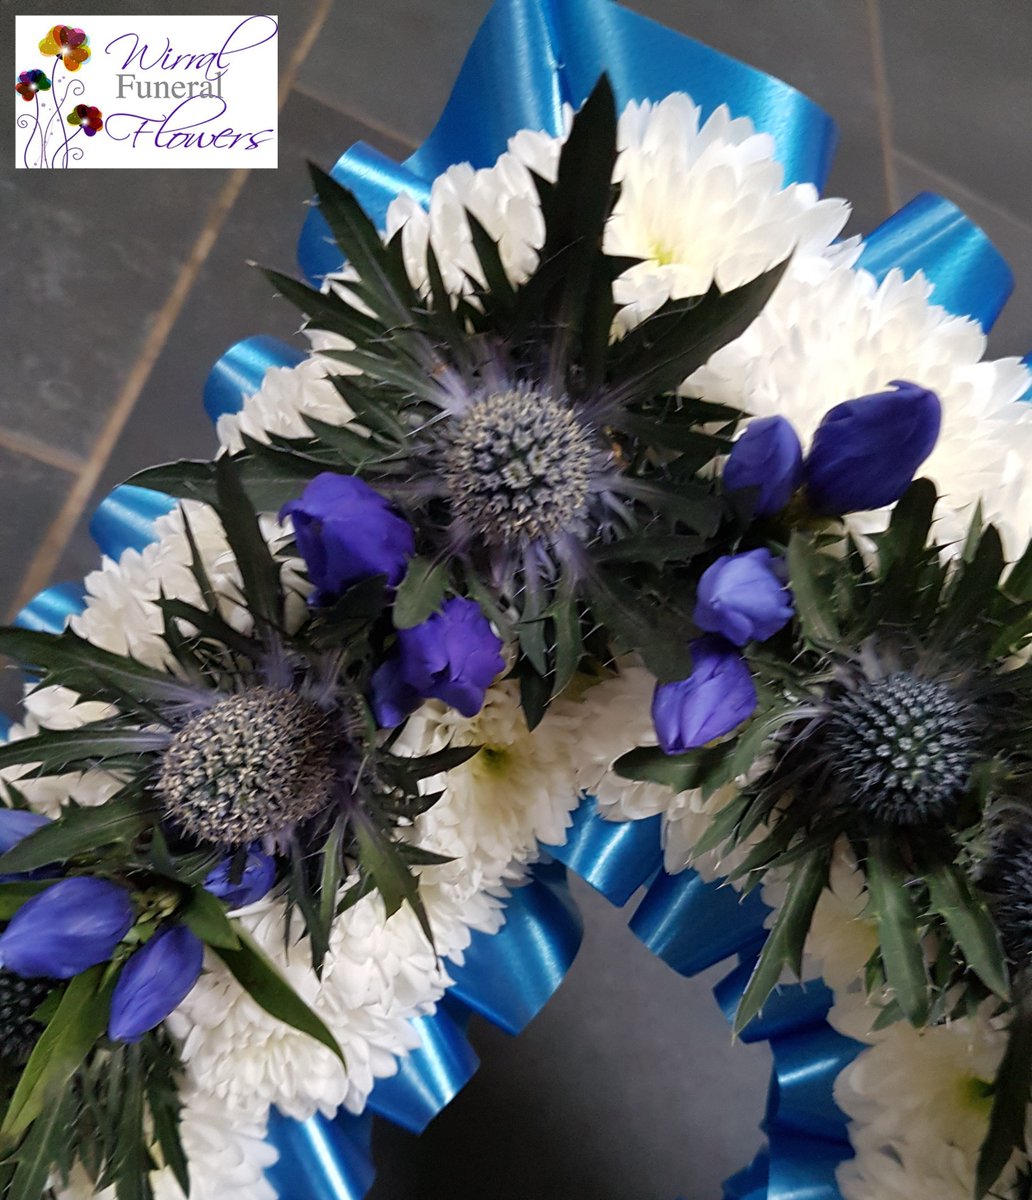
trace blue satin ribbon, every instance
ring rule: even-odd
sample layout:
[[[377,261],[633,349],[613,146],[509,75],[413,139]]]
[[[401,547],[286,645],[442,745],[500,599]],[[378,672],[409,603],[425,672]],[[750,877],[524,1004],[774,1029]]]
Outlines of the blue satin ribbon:
[[[563,845],[547,845],[543,847],[550,855],[582,878],[618,906],[623,906],[639,887],[653,879],[662,867],[661,820],[659,816],[637,821],[608,821],[600,814],[595,798],[587,796],[574,812],[573,821]]]
[[[462,966],[448,965],[454,984],[448,993],[510,1034],[519,1033],[545,1005],[564,978],[580,946],[583,928],[580,915],[569,893],[565,870],[559,863],[542,863],[534,867],[530,884],[515,889],[506,906],[506,925],[494,936],[474,931]]]
[[[732,956],[757,947],[767,935],[762,925],[769,910],[755,890],[743,896],[727,885],[705,882],[695,871],[687,870],[674,876],[661,871],[647,891],[630,922],[631,931],[654,953],[680,974],[688,976],[696,974]]]
[[[374,1181],[375,1173],[371,1152],[372,1115],[367,1113],[357,1117],[342,1111],[332,1120],[319,1115],[302,1122],[283,1116],[274,1108],[270,1114],[268,1140],[279,1152],[279,1160],[265,1171],[266,1177],[283,1200],[362,1200]]]
[[[102,501],[90,523],[90,534],[104,555],[117,561],[126,549],[142,550],[155,540],[155,525],[158,519],[175,508],[176,501],[163,493],[130,485],[119,485]]]
[[[463,1031],[446,1009],[440,1006],[434,1014],[414,1019],[411,1023],[420,1037],[420,1045],[398,1060],[398,1071],[394,1076],[378,1080],[368,1100],[368,1110],[416,1134],[421,1133],[472,1077],[479,1065],[479,1060]]]
[[[781,1130],[840,1141],[847,1138],[846,1118],[834,1102],[833,1089],[836,1078],[855,1058],[863,1048],[861,1044],[837,1033],[825,1022],[818,1026],[771,1039],[777,1100],[774,1111],[768,1121],[769,1131]]]
[[[333,170],[381,225],[390,201],[403,190],[425,205],[432,180],[454,162],[490,165],[522,127],[561,132],[563,104],[579,105],[603,71],[610,76],[620,107],[632,99],[659,99],[672,91],[688,91],[707,114],[722,102],[773,136],[788,181],[824,182],[836,136],[828,116],[792,88],[605,0],[498,0],[474,43],[445,112],[424,145],[401,166],[366,146],[353,147]],[[378,1081],[369,1106],[408,1128],[422,1128],[472,1073],[476,1060],[455,1019],[463,1004],[513,1031],[523,1027],[559,985],[579,945],[580,925],[558,863],[537,868],[532,884],[514,891],[505,928],[492,938],[476,933],[451,995],[435,1015],[416,1022],[422,1043],[392,1079]],[[631,923],[638,937],[680,972],[688,975],[738,953],[743,962],[716,990],[728,1012],[763,939],[766,907],[755,893],[740,902],[733,890],[705,883],[691,871],[672,877],[661,870],[657,819],[620,825],[604,822],[589,801],[578,810],[568,841],[551,852],[620,905],[644,882],[651,884]],[[834,1077],[856,1049],[823,1023],[826,988],[781,988],[745,1035],[771,1038],[776,1066],[768,1118],[770,1149],[726,1184],[727,1200],[837,1200],[833,1170],[849,1153],[843,1120],[830,1098]],[[861,262],[879,278],[894,266],[928,274],[936,301],[957,314],[969,313],[989,328],[1012,283],[1005,265],[984,235],[950,204],[935,197],[920,197],[870,235]],[[369,1115],[297,1122],[273,1113],[269,1135],[282,1157],[267,1175],[282,1196],[293,1200],[361,1200],[373,1181]],[[295,365],[304,355],[283,343],[262,336],[236,344],[215,364],[205,389],[205,406],[212,420],[239,409],[270,367]],[[91,526],[100,547],[112,557],[152,541],[154,520],[172,507],[171,499],[139,488],[121,488],[106,501]],[[311,212],[298,249],[302,268],[312,280],[341,265],[322,216]],[[27,627],[57,630],[81,604],[81,590],[57,588],[41,594],[19,616]]]
[[[562,132],[564,102],[578,108],[603,72],[609,75],[619,109],[633,100],[659,100],[674,91],[689,92],[705,116],[727,103],[735,116],[748,116],[759,130],[771,134],[788,182],[824,183],[837,137],[832,120],[813,102],[788,85],[607,0],[498,0],[487,16],[464,63],[442,117],[423,145],[400,166],[361,143],[344,154],[331,171],[336,180],[353,190],[366,211],[382,228],[389,203],[403,190],[425,204],[432,180],[454,163],[467,162],[478,168],[491,165],[506,149],[509,138],[522,129]],[[314,208],[305,222],[298,253],[300,268],[312,282],[342,265],[322,215]]]
[[[746,1025],[738,1036],[745,1043],[765,1041],[817,1025],[823,1025],[833,1000],[833,993],[822,981],[812,980],[802,984],[781,984],[768,998],[761,1012]],[[721,1009],[729,1023],[733,1023],[734,1016],[756,963],[756,955],[749,955],[726,977],[714,989],[714,994]]]
[[[907,277],[921,269],[933,285],[932,300],[953,314],[972,316],[986,331],[992,327],[1013,289],[1013,275],[1005,260],[983,231],[952,203],[942,197],[926,192],[920,194],[879,226],[867,238],[858,264],[881,280],[891,269],[900,268]]]
[[[82,583],[60,583],[52,586],[37,594],[17,615],[14,624],[25,629],[57,634],[64,629],[71,617],[81,613],[85,606],[85,589]]]
[[[245,398],[259,390],[267,371],[274,367],[294,367],[306,358],[306,354],[292,346],[268,335],[258,335],[243,340],[230,347],[215,363],[205,383],[203,402],[206,412],[214,424],[221,415],[236,413],[241,409]]]

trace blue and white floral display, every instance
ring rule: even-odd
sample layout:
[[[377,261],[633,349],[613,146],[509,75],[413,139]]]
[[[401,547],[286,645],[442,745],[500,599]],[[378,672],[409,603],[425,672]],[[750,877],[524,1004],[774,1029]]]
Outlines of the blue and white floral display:
[[[10,1199],[360,1200],[370,1186],[369,1113],[421,1130],[476,1067],[461,1025],[473,1010],[516,1032],[547,1002],[576,952],[580,931],[562,876],[568,866],[620,904],[648,885],[631,925],[647,945],[685,975],[730,960],[716,996],[744,1040],[770,1039],[775,1061],[765,1152],[727,1184],[727,1200],[1021,1200],[1030,1194],[1028,1115],[1032,1077],[1032,418],[1032,372],[1018,359],[985,360],[986,332],[1008,294],[1008,270],[978,230],[947,203],[923,196],[866,239],[841,239],[849,204],[819,197],[833,136],[828,119],[797,92],[602,0],[499,0],[478,37],[440,125],[401,167],[361,146],[313,177],[318,200],[301,241],[306,284],[270,270],[276,289],[305,314],[306,353],[258,337],[233,348],[213,370],[206,401],[222,447],[216,459],[151,468],[112,495],[94,525],[106,558],[81,591],[44,592],[0,641],[30,671],[22,716],[0,749],[0,1181]],[[523,76],[506,92],[494,67],[520,45]]]

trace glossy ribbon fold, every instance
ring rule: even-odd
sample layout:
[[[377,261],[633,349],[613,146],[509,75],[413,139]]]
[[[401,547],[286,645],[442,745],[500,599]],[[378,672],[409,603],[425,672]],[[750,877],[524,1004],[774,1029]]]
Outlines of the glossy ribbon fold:
[[[858,264],[881,280],[891,269],[900,269],[907,277],[921,270],[932,284],[932,300],[955,315],[973,317],[986,331],[992,327],[1013,289],[1013,275],[1005,260],[983,231],[952,203],[940,196],[924,191],[868,234]]]
[[[663,866],[660,816],[634,821],[610,821],[602,817],[594,797],[584,798],[575,811],[565,842],[560,845],[546,845],[542,848],[618,906],[623,906],[639,887],[653,879]]]
[[[567,840],[508,901],[506,926],[495,936],[474,933],[462,965],[450,968],[456,984],[434,1015],[413,1022],[421,1044],[399,1063],[397,1075],[377,1082],[366,1115],[296,1121],[273,1112],[268,1139],[280,1150],[280,1162],[266,1172],[271,1183],[288,1200],[362,1200],[374,1178],[369,1136],[373,1111],[412,1130],[422,1129],[474,1072],[477,1060],[462,1030],[471,1010],[514,1032],[524,1027],[560,984],[580,942],[580,921],[566,887],[564,863],[617,904],[625,904],[642,884],[648,888],[630,923],[638,938],[682,974],[692,974],[737,954],[741,962],[715,990],[724,1012],[732,1014],[764,938],[767,908],[755,892],[744,898],[689,871],[672,877],[662,869],[659,818],[625,824],[605,821],[590,798],[578,808]],[[440,121],[423,146],[401,165],[361,143],[345,153],[332,170],[382,226],[389,202],[403,190],[426,205],[433,179],[456,161],[490,166],[520,128],[562,131],[565,105],[579,106],[603,71],[610,77],[619,105],[686,90],[707,115],[722,103],[772,136],[788,182],[824,183],[835,139],[833,124],[813,103],[789,86],[606,0],[498,0],[477,36]],[[775,1064],[766,1124],[770,1148],[725,1184],[725,1200],[838,1200],[834,1170],[851,1153],[844,1119],[832,1101],[833,1080],[858,1047],[834,1033],[824,1020],[831,996],[822,983],[781,987],[743,1034],[743,1040],[770,1040]],[[896,266],[909,275],[920,268],[933,283],[933,300],[990,328],[1011,289],[1010,271],[988,239],[954,205],[924,194],[872,232],[860,262],[879,279]],[[305,356],[285,343],[261,335],[236,344],[215,364],[205,388],[204,405],[211,419],[237,411],[273,367],[293,366]],[[170,498],[136,487],[122,487],[102,504],[90,528],[103,552],[112,558],[153,541],[155,521],[174,506]],[[59,631],[82,606],[82,586],[59,585],[40,594],[18,616],[26,628]],[[302,232],[298,261],[313,281],[341,264],[322,216],[313,209]]]
[[[603,72],[609,76],[620,109],[633,100],[659,100],[674,91],[689,92],[706,117],[722,103],[772,137],[788,182],[811,182],[820,187],[826,177],[836,139],[833,121],[807,97],[780,81],[607,0],[498,0],[487,16],[464,63],[441,119],[420,148],[400,166],[361,143],[347,151],[331,170],[337,180],[354,191],[366,211],[382,228],[389,203],[403,190],[425,204],[432,181],[455,162],[468,162],[477,168],[489,166],[506,150],[509,139],[522,129],[562,132],[564,104],[579,108]],[[297,257],[304,273],[312,282],[341,266],[340,255],[317,208],[306,219]]]

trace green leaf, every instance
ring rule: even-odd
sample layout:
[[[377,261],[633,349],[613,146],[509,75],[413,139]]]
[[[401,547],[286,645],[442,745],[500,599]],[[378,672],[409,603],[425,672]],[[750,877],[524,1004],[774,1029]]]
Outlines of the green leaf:
[[[235,928],[240,944],[238,949],[217,946],[213,948],[241,986],[265,1011],[295,1029],[310,1036],[331,1050],[343,1064],[344,1057],[338,1043],[320,1017],[299,997],[247,931],[237,923]]]
[[[361,344],[382,333],[382,326],[357,310],[335,292],[324,292],[311,288],[287,275],[271,269],[262,268],[262,272],[280,294],[307,316],[309,326],[336,333]]]
[[[963,634],[989,606],[996,593],[1005,562],[1000,534],[992,524],[985,528],[971,561],[962,564],[946,599],[937,632],[945,640]]]
[[[219,643],[237,654],[254,661],[261,660],[263,653],[262,648],[257,642],[236,630],[215,611],[206,611],[186,602],[175,599],[161,599],[158,606],[172,618],[193,625],[201,636]]]
[[[554,601],[546,612],[552,619],[555,635],[555,675],[552,688],[553,697],[563,692],[575,676],[583,654],[581,623],[575,584],[565,572],[562,577]]]
[[[282,593],[279,568],[261,532],[256,513],[231,458],[224,456],[216,460],[216,488],[218,499],[217,510],[241,576],[245,601],[256,623],[276,629],[282,624]]]
[[[106,964],[100,964],[74,977],[68,985],[53,1018],[40,1037],[24,1069],[0,1128],[0,1135],[14,1137],[20,1134],[51,1104],[61,1096],[85,1057],[106,1028],[115,980],[115,972],[108,972]]]
[[[7,655],[45,673],[47,683],[61,683],[88,699],[103,699],[119,705],[126,693],[150,701],[165,703],[196,702],[196,693],[172,676],[145,666],[132,659],[100,649],[68,630],[56,635],[13,627],[0,627],[0,655]]]
[[[973,893],[963,873],[953,865],[944,865],[924,875],[933,909],[941,915],[970,967],[990,990],[1003,999],[1009,999],[1010,985],[1005,956],[996,926],[986,907]]]
[[[813,913],[827,882],[829,865],[826,850],[811,850],[795,867],[787,894],[738,1006],[734,1021],[734,1031],[736,1035],[761,1011],[768,997],[777,984],[783,969],[787,966],[798,976],[801,970],[802,956]]]
[[[528,656],[521,655],[518,667],[518,676],[520,691],[520,702],[528,730],[532,732],[543,719],[552,695],[552,688],[547,678],[538,671]]]
[[[700,536],[671,534],[633,537],[625,537],[592,550],[596,563],[647,563],[660,564],[668,562],[688,563],[706,548],[706,540]]]
[[[671,615],[666,617],[647,602],[640,594],[611,573],[598,571],[586,577],[585,582],[593,615],[616,638],[629,650],[637,650],[650,670],[660,683],[687,678],[691,671],[691,655],[688,643],[691,633],[690,625],[677,622]]]
[[[41,827],[7,851],[0,859],[0,873],[24,873],[55,863],[65,862],[81,854],[89,854],[116,843],[131,844],[159,821],[162,814],[160,805],[133,792],[128,792],[115,797],[101,806],[70,806],[63,808],[59,819]]]
[[[723,293],[714,285],[704,297],[667,302],[659,311],[628,334],[618,346],[617,368],[607,400],[614,408],[626,406],[643,397],[649,397],[674,390],[719,349],[741,335],[764,308],[781,279],[788,264],[786,260],[737,289]]]
[[[310,163],[309,167],[319,204],[319,210],[326,220],[335,239],[368,291],[378,315],[390,326],[408,324],[417,299],[403,266],[392,258],[378,231],[353,194],[315,164]]]
[[[65,1094],[55,1093],[52,1100],[34,1121],[26,1137],[13,1156],[17,1166],[3,1192],[4,1200],[39,1200],[46,1192],[46,1186],[55,1164],[60,1160],[75,1118],[76,1098],[71,1088]]]
[[[399,629],[411,628],[424,622],[442,603],[448,584],[448,564],[417,557],[411,560],[404,578],[397,589],[393,612],[394,625]]]
[[[1032,1089],[1032,994],[1027,989],[1018,997],[1009,1027],[1007,1047],[993,1086],[993,1102],[987,1136],[981,1148],[977,1169],[975,1195],[977,1200],[987,1195],[1006,1167],[1014,1150],[1025,1151],[1025,1130],[1028,1106]]]
[[[824,647],[835,644],[840,636],[835,618],[833,601],[820,575],[821,559],[810,537],[795,530],[791,536],[787,556],[792,594],[796,611],[804,636],[815,645]]]
[[[870,907],[878,928],[880,950],[888,984],[892,988],[897,1002],[910,1023],[919,1027],[927,1022],[930,1001],[927,975],[914,905],[908,888],[894,867],[895,851],[883,835],[871,840],[866,866],[866,875],[870,898]]]
[[[388,763],[402,769],[413,779],[418,781],[453,769],[464,764],[480,752],[481,745],[464,745],[460,746],[447,746],[435,752],[416,757],[392,756],[386,759]]]
[[[159,750],[168,744],[169,734],[160,731],[136,730],[106,720],[68,730],[44,730],[34,736],[10,742],[0,747],[0,767],[25,764],[37,764],[40,776],[58,774],[76,765],[98,763],[128,755],[141,755]]]
[[[206,944],[218,950],[237,950],[241,946],[237,928],[227,915],[223,903],[203,886],[192,888],[186,903],[178,915],[178,919]]]
[[[419,893],[418,883],[391,841],[374,823],[367,813],[357,809],[353,819],[353,828],[356,836],[361,867],[373,880],[384,902],[386,915],[390,917],[405,903],[409,903],[430,945],[434,944],[428,918]]]

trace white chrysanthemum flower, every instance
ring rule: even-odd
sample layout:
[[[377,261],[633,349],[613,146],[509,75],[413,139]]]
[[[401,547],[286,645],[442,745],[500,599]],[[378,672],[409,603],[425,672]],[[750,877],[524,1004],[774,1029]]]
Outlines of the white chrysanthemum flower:
[[[243,436],[267,443],[272,435],[288,438],[310,437],[311,430],[303,418],[310,416],[327,424],[342,425],[349,422],[353,414],[327,376],[346,372],[343,365],[314,354],[293,367],[275,367],[267,371],[258,390],[244,398],[240,411],[221,415],[216,423],[216,432],[221,446],[234,453],[244,448]]]
[[[974,1192],[974,1169],[971,1157],[958,1147],[943,1144],[909,1143],[901,1147],[887,1148],[878,1144],[868,1145],[862,1138],[856,1148],[856,1156],[842,1164],[837,1171],[837,1181],[843,1200],[970,1200]],[[1001,1200],[1017,1200],[1017,1194],[1007,1187],[998,1187],[992,1193]]]
[[[856,1144],[882,1144],[893,1147],[923,1144],[957,1148],[970,1158],[969,1180],[973,1182],[975,1161],[986,1132],[991,1104],[990,1089],[1006,1045],[1006,1034],[981,1018],[968,1018],[918,1030],[905,1021],[896,1022],[838,1076],[835,1087],[835,1101],[854,1124]]]
[[[719,108],[700,124],[701,110],[685,94],[673,94],[658,103],[631,103],[620,117],[616,177],[622,190],[605,234],[605,252],[644,260],[619,277],[614,288],[615,301],[628,307],[620,316],[623,326],[639,323],[669,300],[704,294],[714,282],[724,292],[742,285],[792,254],[820,253],[837,237],[849,216],[849,205],[841,199],[820,200],[812,184],[783,185],[783,169],[775,158],[773,138],[757,131],[747,118],[732,119],[726,105]]]
[[[415,834],[421,846],[458,860],[462,872],[456,872],[453,864],[424,872],[424,878],[432,880],[453,875],[472,891],[499,885],[513,859],[525,860],[536,854],[537,842],[562,843],[578,798],[577,776],[570,753],[584,729],[580,705],[560,700],[553,704],[532,734],[527,728],[514,681],[501,681],[488,689],[481,713],[469,719],[436,700],[424,704],[407,723],[396,751],[403,754],[424,754],[451,745],[480,745],[482,750],[463,765],[422,784],[429,793],[446,784],[446,795],[417,820]]]
[[[717,352],[690,380],[686,390],[739,408],[755,416],[782,415],[791,421],[806,448],[823,416],[840,402],[885,389],[892,380],[904,378],[938,393],[944,417],[939,441],[920,473],[934,479],[940,491],[937,534],[941,541],[962,541],[976,503],[981,499],[985,518],[999,523],[1009,555],[1019,555],[1032,531],[1032,494],[1027,467],[1032,455],[1032,407],[1015,403],[1028,389],[1032,375],[1016,358],[982,363],[986,337],[974,321],[952,316],[929,301],[930,285],[920,273],[907,280],[895,269],[879,285],[869,273],[808,257],[797,271],[794,265],[764,310],[743,336]],[[887,511],[854,517],[853,525],[864,533],[885,527]]]

